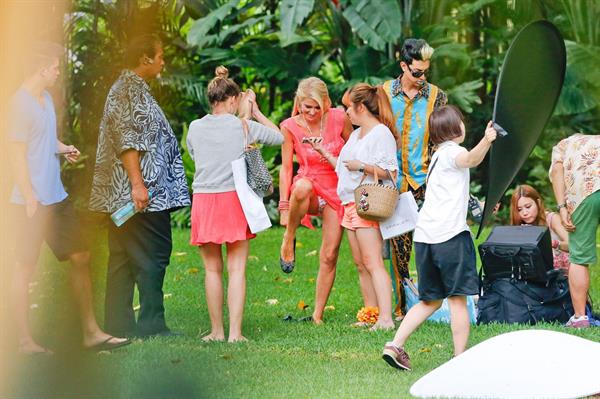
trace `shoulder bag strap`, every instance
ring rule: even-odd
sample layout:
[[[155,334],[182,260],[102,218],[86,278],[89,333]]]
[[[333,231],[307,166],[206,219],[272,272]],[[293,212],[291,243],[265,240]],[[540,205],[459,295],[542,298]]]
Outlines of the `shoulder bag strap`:
[[[439,155],[429,169],[426,180],[426,183],[425,183],[427,186],[430,177],[439,159]]]
[[[241,124],[242,122],[242,127],[244,134],[244,152],[248,147],[248,143],[249,127],[247,122],[246,119],[242,118],[240,118]]]

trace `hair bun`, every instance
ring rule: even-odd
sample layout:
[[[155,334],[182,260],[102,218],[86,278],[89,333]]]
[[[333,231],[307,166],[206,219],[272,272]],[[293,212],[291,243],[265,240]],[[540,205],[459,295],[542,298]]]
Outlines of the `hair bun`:
[[[215,70],[215,75],[216,77],[225,79],[229,77],[228,76],[229,72],[227,68],[222,65],[219,65]]]

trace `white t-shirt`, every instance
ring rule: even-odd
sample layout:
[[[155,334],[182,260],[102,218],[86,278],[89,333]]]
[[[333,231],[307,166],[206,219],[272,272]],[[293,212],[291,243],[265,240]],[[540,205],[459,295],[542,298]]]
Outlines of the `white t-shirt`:
[[[468,205],[470,176],[468,168],[459,168],[456,164],[457,155],[468,151],[453,141],[446,141],[440,145],[432,158],[430,165],[424,203],[418,217],[413,239],[416,242],[433,244],[445,242],[463,231],[470,231],[466,222]]]
[[[396,156],[397,151],[395,139],[388,127],[382,124],[378,124],[371,129],[364,137],[360,138],[361,128],[356,129],[351,135],[339,154],[336,169],[338,180],[337,192],[342,204],[347,204],[354,201],[354,190],[360,183],[364,173],[356,171],[349,171],[343,163],[343,161],[354,160],[358,160],[365,164],[372,165],[376,165],[391,172],[398,170],[398,164]],[[363,183],[373,183],[374,179],[372,175],[368,174]],[[385,176],[378,176],[379,179],[390,180]]]

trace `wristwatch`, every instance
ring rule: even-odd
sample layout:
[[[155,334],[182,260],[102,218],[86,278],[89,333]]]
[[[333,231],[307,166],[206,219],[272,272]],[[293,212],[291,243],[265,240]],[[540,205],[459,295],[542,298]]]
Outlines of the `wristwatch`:
[[[361,163],[358,169],[358,170],[360,173],[364,173],[365,171],[365,164],[363,163]]]
[[[565,203],[561,203],[563,204],[558,204],[557,207],[557,211],[560,211],[561,208],[566,208],[567,206],[567,204]]]

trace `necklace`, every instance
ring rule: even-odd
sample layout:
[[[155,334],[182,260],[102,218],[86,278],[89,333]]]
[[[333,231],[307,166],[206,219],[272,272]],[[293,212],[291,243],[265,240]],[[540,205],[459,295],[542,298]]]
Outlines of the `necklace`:
[[[312,131],[304,116],[303,112],[302,115],[302,119],[306,127],[309,132],[311,137],[316,137]],[[322,115],[320,121],[319,133],[318,137],[322,137],[323,122],[324,116],[325,115]]]
[[[312,131],[309,125],[305,119],[304,114],[302,114],[302,119],[306,127],[310,134],[310,137],[316,137]],[[318,137],[322,139],[323,124],[323,120],[326,116],[322,115],[320,121],[319,133]],[[323,163],[328,163],[327,159],[321,154],[320,155],[320,162]],[[317,151],[315,150],[313,149],[313,151]]]

